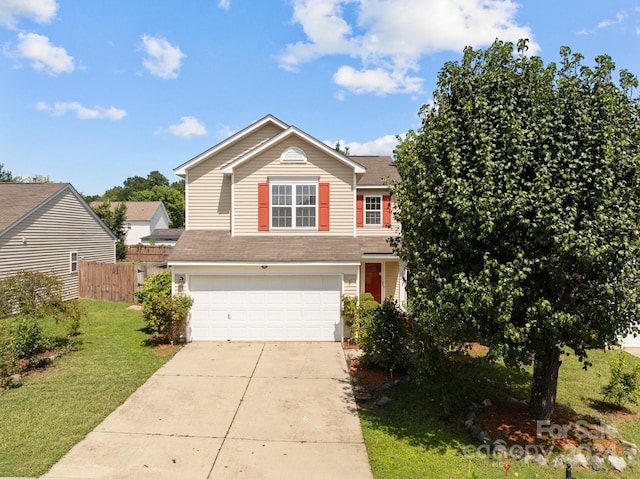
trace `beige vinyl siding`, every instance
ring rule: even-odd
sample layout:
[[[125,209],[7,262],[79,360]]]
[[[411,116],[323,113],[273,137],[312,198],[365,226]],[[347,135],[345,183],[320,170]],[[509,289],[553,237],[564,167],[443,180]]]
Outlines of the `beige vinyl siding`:
[[[345,296],[350,296],[354,297],[357,296],[357,280],[356,275],[343,275],[343,282],[342,289],[343,287],[342,294]]]
[[[231,178],[221,173],[220,167],[224,165],[241,154],[246,152],[282,131],[274,125],[265,125],[265,126],[219,152],[214,156],[205,160],[188,170],[186,187],[187,191],[187,229],[214,230],[230,231],[231,193]]]
[[[396,300],[400,300],[400,283],[399,272],[400,270],[398,262],[387,261],[384,265],[384,297],[390,297]]]
[[[240,166],[235,170],[234,235],[272,234],[281,235],[285,234],[306,235],[328,234],[353,236],[355,208],[352,185],[353,181],[353,169],[311,145],[302,143],[299,139],[291,138],[280,143]],[[258,184],[268,181],[269,177],[311,178],[330,183],[330,231],[325,231],[292,229],[288,230],[280,229],[272,232],[258,231]],[[283,164],[279,160],[281,153],[291,147],[298,147],[303,149],[307,157],[307,162]]]
[[[70,253],[75,250],[78,254],[78,260],[83,259],[89,261],[111,263],[115,263],[115,244],[113,239],[94,216],[88,211],[83,204],[71,191],[67,190],[47,203],[26,219],[0,237],[0,278],[25,270],[56,274],[63,281],[64,287],[65,299],[74,299],[78,297],[78,272],[70,273]]]
[[[392,213],[391,218],[391,227],[377,226],[367,226],[357,227],[357,236],[397,236],[400,232],[400,225],[393,215],[393,211],[395,198],[392,197],[391,204]],[[357,195],[368,196],[383,196],[389,194],[387,190],[383,188],[378,189],[357,189]]]

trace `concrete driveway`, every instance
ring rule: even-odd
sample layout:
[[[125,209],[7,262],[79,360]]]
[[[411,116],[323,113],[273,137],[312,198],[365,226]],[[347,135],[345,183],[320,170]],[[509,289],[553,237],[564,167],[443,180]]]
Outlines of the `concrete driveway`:
[[[190,343],[158,371],[121,406],[64,457],[43,477],[48,479],[139,478],[297,478],[372,478],[343,351],[339,343],[231,343]]]

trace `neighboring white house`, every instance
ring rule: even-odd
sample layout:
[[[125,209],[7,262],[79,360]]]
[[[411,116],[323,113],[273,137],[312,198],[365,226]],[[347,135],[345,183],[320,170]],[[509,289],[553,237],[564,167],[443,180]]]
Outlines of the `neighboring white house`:
[[[113,210],[123,203],[126,205],[126,217],[125,226],[127,229],[127,233],[125,241],[125,245],[135,245],[143,243],[143,238],[150,236],[155,229],[169,229],[169,218],[166,209],[161,201],[141,201],[137,202],[133,201],[126,202],[110,201],[111,209]],[[98,206],[102,202],[93,202],[92,207]]]
[[[22,271],[35,271],[54,274],[63,282],[64,294],[65,299],[77,299],[79,290],[78,275],[79,261],[83,259],[91,262],[115,263],[115,237],[71,185],[67,183],[0,183],[0,278]]]

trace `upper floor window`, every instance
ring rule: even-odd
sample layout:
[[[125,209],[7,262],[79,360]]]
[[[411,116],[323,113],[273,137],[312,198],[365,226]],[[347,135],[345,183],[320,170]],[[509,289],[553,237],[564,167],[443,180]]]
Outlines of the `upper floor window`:
[[[365,196],[364,209],[365,225],[373,225],[380,226],[382,223],[382,196]]]
[[[302,183],[280,184],[276,183],[271,185],[271,224],[272,228],[301,228],[312,229],[316,228],[317,222],[317,184],[313,183]]]
[[[77,272],[78,268],[78,252],[74,251],[70,253],[70,272]]]

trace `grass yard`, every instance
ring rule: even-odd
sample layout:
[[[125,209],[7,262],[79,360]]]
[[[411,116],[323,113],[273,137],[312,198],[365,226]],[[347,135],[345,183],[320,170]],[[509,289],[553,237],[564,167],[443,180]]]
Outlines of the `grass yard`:
[[[88,310],[88,317],[83,320],[76,350],[59,358],[44,370],[37,371],[26,377],[21,387],[0,392],[0,476],[19,476],[34,477],[42,475],[56,462],[140,386],[173,355],[173,351],[159,356],[147,342],[147,335],[141,311],[126,310],[127,304],[82,300],[81,304]],[[44,322],[43,327],[48,335],[63,335],[63,329],[54,323]]]
[[[437,380],[421,384],[409,383],[397,386],[383,393],[394,400],[384,408],[372,407],[360,410],[361,424],[375,479],[392,479],[431,478],[454,479],[479,478],[558,479],[566,477],[564,469],[525,464],[514,460],[490,460],[477,453],[477,444],[472,441],[464,427],[464,409],[473,401],[480,402],[485,399],[503,400],[509,395],[519,398],[527,398],[531,378],[530,370],[513,371],[496,364],[475,364],[460,368],[457,373],[441,377]],[[557,401],[560,406],[575,412],[604,418],[607,423],[617,426],[624,439],[640,445],[640,410],[632,406],[626,414],[603,409],[600,388],[610,380],[609,361],[613,355],[628,353],[593,351],[589,359],[595,365],[584,372],[575,357],[566,357],[560,370]],[[640,464],[629,466],[623,474],[614,471],[598,472],[574,468],[573,475],[576,479],[589,478],[640,478]],[[627,363],[631,365],[640,360],[629,355]],[[473,453],[466,456],[462,453],[466,445]],[[510,463],[510,471],[504,470],[504,463]]]

